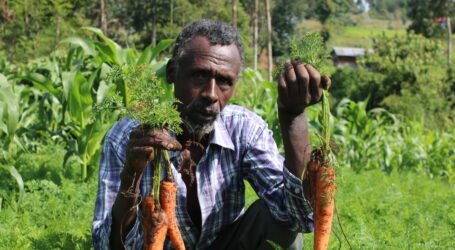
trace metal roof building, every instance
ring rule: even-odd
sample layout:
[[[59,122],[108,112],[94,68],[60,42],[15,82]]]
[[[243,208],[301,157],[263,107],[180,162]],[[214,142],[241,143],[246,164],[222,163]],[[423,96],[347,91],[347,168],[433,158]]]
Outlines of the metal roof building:
[[[364,56],[366,52],[367,53],[371,53],[374,51],[371,49],[358,48],[350,47],[333,47],[331,54],[335,66],[340,67],[348,66],[355,67],[357,66],[356,58],[360,56]]]

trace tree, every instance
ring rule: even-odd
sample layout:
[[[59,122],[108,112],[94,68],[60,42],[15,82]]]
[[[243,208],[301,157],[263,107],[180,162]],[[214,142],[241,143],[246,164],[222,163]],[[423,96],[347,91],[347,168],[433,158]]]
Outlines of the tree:
[[[392,112],[413,120],[424,121],[428,127],[437,128],[442,128],[450,126],[455,118],[455,113],[453,109],[454,99],[448,83],[452,81],[447,75],[447,67],[442,45],[439,41],[428,39],[420,35],[410,33],[402,36],[390,37],[383,35],[373,41],[374,52],[367,55],[359,60],[360,66],[356,69],[346,68],[338,69],[332,76],[332,81],[338,83],[331,88],[331,92],[335,98],[341,99],[346,97],[356,101],[361,101],[369,97],[369,108],[385,107]]]
[[[268,45],[267,44],[267,18],[265,14],[265,1],[253,0],[240,0],[241,6],[250,17],[249,29],[251,33],[252,38],[251,42],[248,47],[245,43],[247,53],[253,47],[252,55],[251,56],[254,70],[258,68],[258,64],[259,56],[263,48],[267,50]],[[262,12],[265,15],[261,15]],[[264,11],[259,11],[263,9]]]
[[[447,32],[441,28],[436,20],[438,18],[450,16],[453,19],[455,12],[454,0],[436,0],[432,1],[418,0],[408,0],[408,16],[412,21],[412,25],[408,28],[413,31],[426,37],[432,37],[443,36]]]
[[[403,13],[405,13],[406,6],[407,2],[407,0],[367,0],[367,3],[368,1],[370,7],[370,11],[375,13],[376,14],[381,16],[385,16],[391,13],[393,13],[399,11]]]
[[[352,0],[315,0],[315,5],[314,11],[318,19],[321,23],[324,23],[332,17],[338,17],[344,15],[349,12],[355,9],[356,7],[353,2]]]
[[[231,0],[232,2],[232,26],[235,28],[233,29],[237,29],[237,0]]]
[[[107,35],[107,0],[100,0],[100,24],[102,32],[106,35]]]
[[[175,14],[174,3],[171,7],[168,0],[160,0],[142,1],[128,0],[126,1],[116,0],[111,3],[112,8],[112,16],[119,21],[119,25],[130,34],[134,34],[134,42],[139,48],[143,48],[160,40],[160,30],[165,26],[171,23],[171,15],[173,24]]]
[[[2,22],[6,22],[10,21],[13,17],[13,13],[12,12],[8,7],[7,1],[5,0],[0,0],[0,19]]]
[[[258,25],[259,5],[258,0],[254,0],[254,4],[253,23],[253,52],[254,60],[253,67],[256,71],[257,70],[258,58],[258,29],[259,29]]]
[[[0,50],[5,52],[10,61],[24,61],[34,57],[49,54],[55,47],[62,37],[66,37],[77,32],[71,27],[77,27],[91,25],[90,21],[78,14],[89,9],[93,12],[96,8],[87,0],[74,0],[70,1],[64,0],[12,0],[7,2],[3,0],[0,3],[0,9],[7,7],[8,22],[1,22],[2,30],[0,37]]]
[[[293,2],[294,5],[290,8],[288,0],[277,0],[273,9],[272,16],[272,25],[274,29],[273,38],[273,55],[277,57],[286,55],[289,50],[289,42],[295,35],[297,23],[304,19],[304,13],[306,12],[305,7],[304,0],[297,0]]]
[[[265,0],[266,6],[267,25],[268,43],[268,68],[268,80],[271,81],[272,81],[273,62],[272,61],[272,23],[270,9],[270,0]]]

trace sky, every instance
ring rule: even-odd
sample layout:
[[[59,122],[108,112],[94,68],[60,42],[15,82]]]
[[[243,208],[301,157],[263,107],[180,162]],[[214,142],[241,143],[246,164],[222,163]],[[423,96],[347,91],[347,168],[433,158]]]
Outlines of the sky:
[[[362,4],[364,11],[364,12],[368,12],[370,8],[370,7],[369,3],[365,0],[360,0],[360,1]],[[356,0],[356,2],[359,2],[359,0]]]

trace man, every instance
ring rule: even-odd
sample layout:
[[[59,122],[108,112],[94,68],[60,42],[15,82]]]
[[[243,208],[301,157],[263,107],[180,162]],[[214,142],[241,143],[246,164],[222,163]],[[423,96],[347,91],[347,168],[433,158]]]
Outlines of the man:
[[[93,242],[96,249],[108,248],[119,249],[125,248],[142,249],[143,235],[140,217],[140,198],[151,184],[153,168],[150,163],[157,147],[176,151],[171,153],[175,180],[178,187],[176,214],[180,229],[187,249],[272,249],[269,240],[286,248],[298,246],[301,241],[297,233],[311,231],[313,226],[311,206],[305,196],[301,177],[311,151],[304,111],[306,107],[319,101],[322,95],[322,89],[330,86],[330,79],[323,77],[311,66],[300,62],[287,62],[279,78],[279,116],[285,152],[284,160],[279,154],[271,132],[264,121],[253,113],[241,107],[227,104],[232,95],[244,61],[244,55],[239,36],[228,24],[210,20],[199,20],[185,27],[176,40],[172,59],[167,63],[166,80],[174,85],[174,94],[181,102],[178,107],[184,122],[182,135],[174,138],[165,131],[147,131],[132,119],[125,119],[117,123],[106,136],[100,166],[99,186],[93,224]],[[244,214],[244,179],[250,182],[260,198]],[[193,163],[193,167],[178,170],[185,160]],[[167,241],[166,249],[172,245]]]

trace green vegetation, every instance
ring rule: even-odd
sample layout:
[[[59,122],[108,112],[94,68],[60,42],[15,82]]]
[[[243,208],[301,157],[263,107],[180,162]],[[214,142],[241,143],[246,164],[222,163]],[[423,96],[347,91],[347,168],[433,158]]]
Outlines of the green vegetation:
[[[359,59],[359,69],[345,68],[338,69],[331,77],[334,82],[333,89],[334,96],[339,99],[347,97],[359,102],[369,96],[369,108],[384,107],[388,110],[410,120],[422,122],[429,128],[448,128],[453,126],[454,112],[454,100],[448,73],[449,69],[445,63],[445,57],[441,52],[443,51],[441,43],[411,33],[406,35],[390,37],[383,35],[374,40],[373,53],[369,53],[364,57]]]
[[[336,204],[338,216],[334,218],[333,236],[330,243],[330,249],[349,249],[348,245],[344,238],[342,228],[353,248],[367,249],[448,249],[455,244],[455,240],[450,236],[454,229],[455,213],[452,208],[455,201],[455,185],[432,180],[420,173],[395,173],[388,176],[377,170],[365,172],[358,174],[348,169],[341,168],[342,172],[338,173],[337,185]],[[312,249],[313,243],[313,234],[304,234],[304,249]],[[252,204],[257,197],[251,187],[247,186],[247,205]]]
[[[62,145],[40,145],[38,151],[18,154],[10,164],[17,166],[25,182],[25,191],[19,196],[14,195],[15,186],[13,180],[4,172],[0,171],[0,177],[2,181],[0,195],[3,199],[3,204],[0,213],[0,234],[4,237],[0,237],[0,249],[88,249],[91,245],[91,221],[93,214],[97,183],[96,176],[93,176],[83,183],[77,182],[80,164],[74,162],[63,168],[63,163],[66,150]]]
[[[337,184],[336,205],[339,218],[344,231],[354,249],[450,249],[455,243],[452,234],[455,228],[455,213],[452,208],[455,201],[455,185],[428,179],[425,175],[413,173],[397,173],[387,176],[377,170],[356,174],[349,170],[344,170],[338,177]],[[334,237],[331,237],[330,249],[345,249],[349,249],[344,239],[336,217],[334,217]],[[304,240],[305,248],[312,249],[312,234],[307,234]]]
[[[120,110],[120,115],[124,117],[130,117],[142,124],[151,128],[168,129],[176,133],[181,133],[181,119],[178,112],[175,108],[177,101],[174,97],[166,94],[166,88],[162,85],[155,72],[151,66],[145,65],[125,66],[123,68],[117,67],[113,68],[111,73],[113,81],[123,81],[125,86],[125,105],[122,104],[120,96],[112,96],[100,105],[99,112],[105,112],[109,111]]]
[[[90,249],[92,244],[91,241],[91,222],[93,215],[97,183],[96,178],[90,178],[89,181],[83,184],[65,180],[58,185],[49,180],[34,180],[26,182],[26,192],[17,203],[6,203],[8,209],[2,209],[0,213],[0,232],[2,236],[0,239],[0,249]]]
[[[339,27],[334,25],[329,27],[330,35],[330,39],[327,44],[327,48],[331,48],[336,46],[341,47],[348,47],[373,48],[373,42],[372,37],[378,37],[383,35],[386,37],[392,37],[396,35],[404,35],[406,31],[402,30],[397,30],[375,27],[371,28],[369,27],[365,27],[351,26]]]

